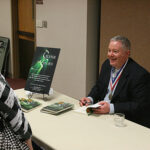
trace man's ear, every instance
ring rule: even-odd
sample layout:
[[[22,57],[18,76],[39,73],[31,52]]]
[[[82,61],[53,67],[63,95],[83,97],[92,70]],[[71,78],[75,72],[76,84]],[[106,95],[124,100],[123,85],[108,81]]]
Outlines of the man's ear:
[[[129,57],[130,55],[130,50],[127,50],[127,53]]]

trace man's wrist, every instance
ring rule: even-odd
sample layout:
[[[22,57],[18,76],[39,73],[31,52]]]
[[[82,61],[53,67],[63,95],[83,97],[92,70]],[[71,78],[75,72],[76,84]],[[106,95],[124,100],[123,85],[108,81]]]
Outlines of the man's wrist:
[[[93,103],[93,98],[89,96],[86,98],[89,98],[91,102],[92,105]]]
[[[113,114],[114,112],[114,104],[110,103],[110,112],[108,113]]]

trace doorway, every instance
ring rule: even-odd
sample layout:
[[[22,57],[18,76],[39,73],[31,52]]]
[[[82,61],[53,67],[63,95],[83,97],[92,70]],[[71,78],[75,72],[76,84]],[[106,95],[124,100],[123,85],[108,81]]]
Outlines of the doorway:
[[[13,50],[12,55],[13,69],[13,78],[22,78],[27,79],[28,74],[32,61],[36,45],[35,26],[35,4],[36,6],[35,0],[13,0],[12,3],[12,11],[13,29]]]

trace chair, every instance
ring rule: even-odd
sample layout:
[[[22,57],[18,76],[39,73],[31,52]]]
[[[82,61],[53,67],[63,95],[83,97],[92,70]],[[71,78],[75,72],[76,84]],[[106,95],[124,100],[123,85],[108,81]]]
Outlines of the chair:
[[[10,46],[10,42],[9,38],[3,37],[0,36],[0,70],[2,74],[6,77],[8,74],[8,66],[9,58]]]

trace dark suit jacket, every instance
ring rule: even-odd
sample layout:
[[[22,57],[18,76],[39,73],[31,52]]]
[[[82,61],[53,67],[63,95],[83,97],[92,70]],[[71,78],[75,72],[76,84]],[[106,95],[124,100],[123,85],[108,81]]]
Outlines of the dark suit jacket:
[[[150,127],[150,116],[148,115],[150,107],[150,100],[149,96],[150,90],[150,76],[149,72],[135,62],[133,59],[129,58],[128,62],[125,67],[122,73],[119,81],[111,101],[114,105],[115,113],[116,113],[120,112],[125,114],[126,118],[130,120],[148,127]],[[94,102],[95,103],[104,99],[104,98],[107,93],[108,86],[110,78],[111,68],[109,61],[110,60],[106,60],[102,66],[99,78],[96,84],[92,89],[88,96],[90,96],[93,98]]]

